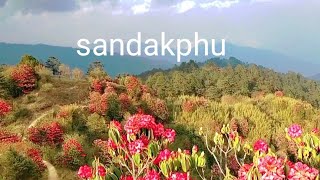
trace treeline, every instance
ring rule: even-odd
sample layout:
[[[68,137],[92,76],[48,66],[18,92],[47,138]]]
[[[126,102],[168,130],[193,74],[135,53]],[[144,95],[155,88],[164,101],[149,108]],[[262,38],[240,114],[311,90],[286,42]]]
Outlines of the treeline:
[[[146,84],[150,87],[161,97],[175,97],[181,95],[188,95],[203,96],[210,99],[219,100],[224,95],[239,95],[250,96],[262,95],[268,93],[274,93],[278,91],[282,92],[287,96],[309,102],[316,107],[320,107],[320,85],[318,82],[308,79],[301,75],[293,72],[283,73],[276,72],[271,69],[266,68],[252,64],[246,64],[234,58],[225,59],[210,59],[204,63],[197,63],[194,61],[185,62],[180,65],[168,70],[155,69],[144,73],[139,76],[146,82]]]

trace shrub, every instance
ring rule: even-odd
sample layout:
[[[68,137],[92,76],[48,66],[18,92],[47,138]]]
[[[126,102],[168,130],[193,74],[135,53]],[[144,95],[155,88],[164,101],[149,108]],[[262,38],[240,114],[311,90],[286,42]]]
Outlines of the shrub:
[[[20,135],[8,132],[4,130],[0,130],[0,143],[10,143],[8,144],[12,143],[21,142],[21,138],[22,139]]]
[[[59,123],[55,122],[51,123],[42,127],[36,128],[33,127],[28,130],[28,134],[29,138],[30,141],[36,144],[43,145],[57,146],[61,144],[63,141],[63,131]]]
[[[18,108],[20,109],[16,109],[18,110],[14,112],[13,115],[15,120],[27,118],[32,116],[32,111],[27,108]]]
[[[1,171],[0,174],[7,179],[17,180],[18,179],[40,179],[41,175],[41,172],[36,163],[34,163],[32,159],[28,157],[18,153],[17,151],[11,149],[3,156],[5,156],[5,160],[1,165],[5,169]]]
[[[81,144],[75,139],[72,138],[65,141],[62,147],[63,148],[62,161],[63,165],[69,167],[69,168],[74,170],[78,168],[83,164],[85,163],[85,159],[86,155]]]
[[[36,74],[33,68],[27,65],[19,65],[21,66],[17,66],[13,71],[11,75],[12,78],[19,88],[21,88],[23,93],[26,94],[30,93],[31,91],[35,89],[37,80]]]
[[[12,109],[12,106],[8,103],[5,101],[1,99],[0,100],[0,117],[2,117],[9,113]]]
[[[43,162],[42,155],[41,151],[35,148],[30,148],[32,149],[28,149],[27,152],[28,157],[29,157],[34,161],[32,162],[36,163],[40,171],[44,171],[46,169],[46,165]]]

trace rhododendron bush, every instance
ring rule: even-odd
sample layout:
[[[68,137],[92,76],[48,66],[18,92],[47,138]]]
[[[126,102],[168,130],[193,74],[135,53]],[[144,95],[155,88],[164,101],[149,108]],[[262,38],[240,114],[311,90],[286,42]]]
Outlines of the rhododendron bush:
[[[109,129],[109,140],[95,140],[94,145],[102,151],[103,159],[103,163],[96,159],[92,168],[86,165],[81,167],[78,172],[78,177],[85,179],[139,179],[143,180],[154,179],[190,179],[190,171],[194,168],[199,167],[203,168],[205,165],[205,160],[204,153],[198,153],[197,147],[193,148],[192,152],[185,150],[172,151],[168,149],[168,145],[174,142],[176,134],[173,129],[167,129],[160,123],[156,123],[155,118],[141,113],[129,117],[123,127],[118,121],[111,121]]]
[[[215,166],[217,166],[219,171],[218,177],[224,177],[224,179],[232,179],[245,180],[250,179],[281,180],[285,179],[294,180],[304,179],[312,180],[319,179],[319,170],[312,167],[312,162],[319,160],[319,139],[314,132],[310,134],[309,132],[302,138],[302,131],[301,126],[295,124],[286,129],[288,138],[296,142],[300,149],[298,151],[298,161],[294,162],[290,161],[288,157],[280,157],[276,155],[266,142],[262,139],[257,140],[252,147],[240,137],[236,131],[230,130],[229,126],[223,126],[220,133],[215,134],[211,143],[208,139],[208,135],[204,134],[201,129],[200,134],[203,135],[209,152],[214,158],[215,162]],[[238,170],[235,174],[231,172],[230,164],[228,163],[230,155],[234,155],[236,162],[239,166]],[[201,179],[205,179],[205,174],[200,174]],[[303,160],[305,162],[299,162],[299,160]]]
[[[21,91],[25,94],[29,93],[33,90],[34,90],[36,86],[37,78],[35,71],[33,68],[27,65],[18,65],[13,71],[11,75],[12,79],[16,82],[17,86],[23,90]]]
[[[62,128],[59,123],[55,122],[51,123],[42,127],[36,127],[38,128],[33,127],[29,129],[28,130],[29,140],[34,143],[36,144],[43,145],[57,146],[61,144],[63,141],[63,132]]]
[[[12,110],[12,108],[10,104],[5,101],[1,99],[0,100],[0,117],[4,116]]]

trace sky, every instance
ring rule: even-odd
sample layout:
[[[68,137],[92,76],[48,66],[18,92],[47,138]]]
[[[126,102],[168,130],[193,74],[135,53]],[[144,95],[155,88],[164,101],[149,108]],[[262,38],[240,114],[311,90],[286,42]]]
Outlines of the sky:
[[[78,39],[85,38],[92,41],[99,38],[106,39],[117,38],[127,39],[136,37],[137,32],[143,32],[143,38],[153,38],[157,39],[162,31],[167,33],[172,38],[193,38],[194,32],[199,32],[201,38],[214,39],[226,39],[226,43],[232,43],[237,45],[272,50],[310,62],[320,62],[320,0],[53,0],[0,0],[0,42],[31,44],[41,43],[45,44],[76,47]]]

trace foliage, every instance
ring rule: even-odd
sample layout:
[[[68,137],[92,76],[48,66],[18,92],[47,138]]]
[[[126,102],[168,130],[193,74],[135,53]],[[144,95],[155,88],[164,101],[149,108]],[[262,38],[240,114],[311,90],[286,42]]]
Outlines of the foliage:
[[[61,157],[62,158],[61,160],[64,166],[66,166],[74,170],[78,168],[84,163],[85,163],[85,159],[86,155],[81,144],[76,139],[72,138],[65,141],[62,147],[63,151],[63,153]]]
[[[20,65],[15,68],[12,73],[12,78],[19,88],[21,88],[23,93],[26,94],[30,93],[30,92],[36,88],[37,79],[36,74],[34,70],[31,66],[25,65]]]
[[[61,64],[60,60],[55,57],[49,57],[47,61],[45,63],[45,67],[51,70],[53,75],[59,75],[60,73],[59,68]]]
[[[16,180],[21,179],[39,179],[41,176],[41,171],[38,167],[36,163],[34,163],[32,159],[17,152],[17,151],[10,149],[5,155],[5,160],[1,165],[4,170],[0,171],[0,174],[8,179]]]
[[[40,65],[41,64],[40,61],[39,61],[34,57],[30,55],[24,55],[23,57],[22,55],[21,61],[20,59],[19,65],[26,65],[30,67],[35,68],[35,67]]]
[[[318,95],[320,92],[320,86],[318,82],[304,78],[302,75],[291,72],[286,74],[278,73],[272,70],[254,65],[243,64],[239,63],[231,64],[228,66],[219,64],[219,61],[208,61],[204,64],[197,64],[193,61],[186,63],[185,62],[180,65],[168,70],[156,70],[140,75],[145,80],[146,84],[161,97],[176,97],[180,95],[190,95],[203,96],[214,100],[218,100],[224,95],[240,95],[251,96],[258,92],[271,93],[281,96],[286,95],[286,96],[307,101],[316,107],[320,107],[320,99]]]
[[[0,100],[0,117],[2,117],[9,113],[12,109],[12,106],[8,103],[5,101],[1,99]]]
[[[63,131],[59,123],[55,122],[52,123],[38,128],[33,127],[28,130],[28,137],[30,141],[36,144],[43,145],[58,146],[59,144],[60,146],[63,141]]]

